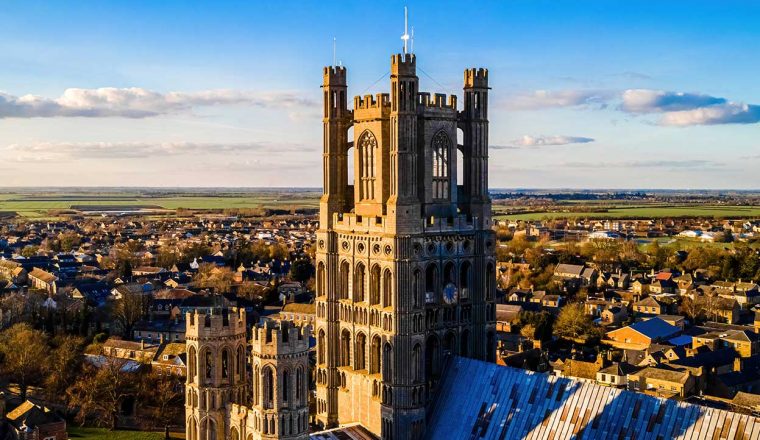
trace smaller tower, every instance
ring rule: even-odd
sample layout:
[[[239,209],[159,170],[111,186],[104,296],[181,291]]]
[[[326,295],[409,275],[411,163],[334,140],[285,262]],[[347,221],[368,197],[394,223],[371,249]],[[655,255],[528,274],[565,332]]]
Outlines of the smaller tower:
[[[186,434],[188,440],[218,440],[230,438],[227,414],[227,405],[244,403],[248,392],[246,368],[246,314],[244,309],[216,307],[212,307],[204,310],[199,310],[187,314],[186,337],[188,370],[185,402],[187,427]]]
[[[269,320],[253,329],[252,346],[253,394],[252,410],[259,422],[253,425],[259,439],[281,439],[308,440],[308,422],[309,418],[308,397],[308,362],[309,342],[311,331],[309,326],[296,327],[289,321],[274,322]]]

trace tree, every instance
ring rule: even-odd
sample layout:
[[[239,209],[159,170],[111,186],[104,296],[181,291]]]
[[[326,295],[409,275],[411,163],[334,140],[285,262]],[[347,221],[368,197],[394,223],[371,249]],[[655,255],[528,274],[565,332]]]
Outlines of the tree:
[[[290,268],[290,275],[291,279],[298,282],[303,283],[309,280],[312,276],[314,272],[314,267],[310,260],[304,258],[293,261]]]
[[[47,336],[42,332],[34,329],[26,323],[19,323],[0,333],[0,355],[2,359],[0,367],[5,374],[18,384],[22,400],[26,399],[28,386],[41,381],[48,356]]]
[[[54,347],[47,358],[47,368],[49,372],[44,382],[46,394],[48,395],[48,399],[54,401],[65,395],[66,390],[74,383],[80,370],[82,359],[84,340],[78,337],[67,335],[63,335],[53,338],[52,343]]]
[[[521,329],[521,335],[537,340],[546,340],[551,338],[554,318],[548,311],[535,312],[529,311],[524,311],[519,314],[518,318]]]
[[[39,247],[34,245],[27,245],[22,249],[21,254],[23,257],[28,258],[36,255],[39,249]]]
[[[554,334],[562,338],[587,342],[599,336],[599,332],[595,326],[590,316],[586,315],[583,305],[579,303],[571,303],[564,306],[561,310],[554,324]]]
[[[116,426],[117,418],[121,404],[128,398],[135,398],[139,392],[139,375],[126,367],[128,360],[108,357],[104,357],[98,367],[87,365],[77,381],[68,390],[69,404],[72,409],[79,408],[75,419],[82,424],[91,417],[98,424],[113,430]]]
[[[165,425],[170,423],[175,420],[178,413],[177,409],[181,407],[183,395],[183,382],[180,377],[173,374],[157,374],[154,373],[143,376],[141,387],[141,393],[148,404],[153,407],[153,417],[155,421]]]
[[[117,300],[114,305],[113,312],[113,317],[121,327],[123,337],[131,339],[134,325],[148,313],[150,304],[150,297],[142,292],[127,292],[122,294],[122,298]]]

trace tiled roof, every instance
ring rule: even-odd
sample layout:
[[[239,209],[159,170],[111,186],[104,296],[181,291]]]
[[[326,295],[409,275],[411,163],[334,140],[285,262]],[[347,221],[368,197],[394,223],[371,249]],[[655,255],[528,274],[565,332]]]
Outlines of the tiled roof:
[[[757,438],[760,433],[760,419],[750,416],[593,384],[507,367],[470,359],[455,357],[449,361],[432,408],[427,438],[432,439],[598,439],[664,439],[677,438],[700,439],[725,438]]]

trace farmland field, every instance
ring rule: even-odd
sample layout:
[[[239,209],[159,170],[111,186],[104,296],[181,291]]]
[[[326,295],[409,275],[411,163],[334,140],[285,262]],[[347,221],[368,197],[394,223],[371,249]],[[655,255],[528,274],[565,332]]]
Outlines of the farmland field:
[[[50,210],[78,209],[91,210],[101,208],[105,210],[137,209],[141,208],[174,210],[179,208],[194,209],[226,209],[271,208],[289,209],[294,208],[314,208],[318,206],[318,191],[305,191],[297,192],[285,190],[281,192],[273,191],[264,191],[258,192],[206,194],[195,192],[184,194],[173,194],[115,193],[104,193],[78,194],[56,193],[24,194],[6,193],[0,194],[0,212],[15,212],[24,217],[47,217]]]
[[[618,206],[607,208],[600,207],[594,210],[584,211],[575,211],[570,207],[557,207],[551,211],[508,214],[504,214],[502,210],[497,207],[493,216],[498,219],[525,220],[537,220],[549,218],[579,218],[598,219],[613,218],[617,219],[632,218],[637,218],[692,217],[737,218],[751,218],[760,217],[760,206],[697,205],[692,206],[684,205],[658,205],[648,206],[642,206],[618,207]]]

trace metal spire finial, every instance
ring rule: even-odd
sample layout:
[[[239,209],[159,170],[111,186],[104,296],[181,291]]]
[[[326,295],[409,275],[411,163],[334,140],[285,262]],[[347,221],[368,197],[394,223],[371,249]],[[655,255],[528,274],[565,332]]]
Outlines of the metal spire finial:
[[[404,28],[404,34],[400,37],[403,41],[403,51],[405,55],[408,53],[408,42],[410,38],[410,37],[408,33],[408,10],[406,6],[404,8],[404,14],[405,16],[404,21],[405,21]]]

